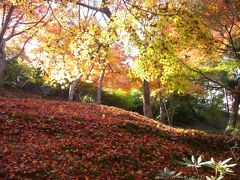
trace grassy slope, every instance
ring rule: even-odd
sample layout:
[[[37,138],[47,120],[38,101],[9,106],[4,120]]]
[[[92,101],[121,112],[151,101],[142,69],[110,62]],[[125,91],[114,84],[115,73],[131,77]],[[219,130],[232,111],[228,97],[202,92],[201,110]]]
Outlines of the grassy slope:
[[[181,171],[185,174],[191,173],[191,169],[187,170],[177,165],[175,160],[179,160],[186,156],[195,155],[204,155],[205,159],[212,157],[218,160],[222,160],[232,156],[226,143],[228,137],[213,135],[208,135],[201,132],[190,130],[185,130],[170,128],[155,121],[146,118],[135,113],[128,112],[120,109],[92,104],[71,103],[62,101],[52,101],[35,99],[0,97],[0,178],[33,178],[40,179],[48,177],[57,178],[69,178],[71,179],[75,177],[86,178],[86,177],[104,179],[108,177],[111,179],[121,178],[122,179],[141,179],[145,178],[149,179],[154,178],[157,172],[166,166]],[[240,169],[239,166],[235,168],[236,174],[240,174]],[[238,179],[235,175],[234,179]]]

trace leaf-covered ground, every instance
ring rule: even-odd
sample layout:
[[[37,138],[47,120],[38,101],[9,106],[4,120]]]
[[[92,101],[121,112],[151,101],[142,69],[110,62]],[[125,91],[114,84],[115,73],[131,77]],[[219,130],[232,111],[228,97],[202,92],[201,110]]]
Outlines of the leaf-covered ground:
[[[229,138],[224,136],[210,135],[201,132],[190,130],[185,130],[170,128],[155,121],[143,117],[135,113],[128,112],[120,109],[100,105],[90,104],[72,103],[61,101],[51,101],[39,99],[35,99],[0,97],[0,178],[15,179],[43,179],[47,178],[58,179],[72,179],[77,177],[81,179],[118,179],[153,179],[158,171],[167,166],[173,169],[181,171],[188,175],[192,170],[181,167],[175,162],[185,157],[189,157],[192,155],[203,155],[207,161],[211,156],[217,160],[224,160],[232,155],[226,142]],[[240,174],[239,164],[235,169],[236,174]],[[227,179],[239,179],[239,176],[227,177]],[[240,152],[235,152],[235,156],[240,156]]]

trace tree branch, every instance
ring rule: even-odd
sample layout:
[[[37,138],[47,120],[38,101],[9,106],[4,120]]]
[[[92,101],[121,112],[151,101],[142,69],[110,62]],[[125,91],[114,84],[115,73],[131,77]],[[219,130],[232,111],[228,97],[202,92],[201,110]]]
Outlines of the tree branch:
[[[180,59],[178,60],[186,67],[190,70],[199,74],[203,77],[211,82],[212,82],[221,87],[223,87],[228,89],[230,88],[226,86],[211,78],[205,74],[200,70],[196,68],[193,68],[188,65],[185,63]]]
[[[61,28],[62,28],[66,31],[72,34],[74,34],[74,33],[70,31],[62,25],[58,19],[55,15],[53,10],[51,6],[49,6],[51,11],[54,18],[57,22]]]
[[[83,7],[90,8],[88,9],[94,10],[98,12],[100,12],[104,14],[109,18],[111,18],[112,14],[108,7],[106,7],[100,8],[96,7],[83,3],[79,1],[78,0],[77,5],[79,5]]]
[[[35,27],[43,21],[43,20],[48,14],[50,8],[50,4],[45,14],[33,25],[28,28],[27,28],[22,31],[12,34],[11,34],[6,38],[9,40],[15,36],[20,35],[30,30]]]
[[[27,39],[24,43],[21,49],[17,54],[12,57],[7,59],[7,61],[10,61],[8,62],[15,60],[17,58],[24,52],[26,44],[27,44],[29,40],[33,38],[33,35]]]
[[[6,4],[4,2],[3,6],[3,10],[2,19],[1,25],[3,28],[4,24],[5,17],[6,9]]]
[[[225,2],[232,14],[234,16],[238,19],[236,20],[240,20],[240,15],[238,13],[231,0],[225,0]]]
[[[2,44],[3,38],[5,34],[8,27],[9,23],[11,19],[11,17],[13,13],[15,8],[13,4],[12,3],[10,7],[7,15],[3,26],[2,27],[2,28],[0,32],[0,44]]]
[[[12,29],[11,33],[10,34],[6,39],[5,37],[5,41],[6,41],[10,40],[13,36],[15,32],[15,30],[18,25],[18,24],[22,19],[24,15],[22,13],[22,15],[13,26]]]

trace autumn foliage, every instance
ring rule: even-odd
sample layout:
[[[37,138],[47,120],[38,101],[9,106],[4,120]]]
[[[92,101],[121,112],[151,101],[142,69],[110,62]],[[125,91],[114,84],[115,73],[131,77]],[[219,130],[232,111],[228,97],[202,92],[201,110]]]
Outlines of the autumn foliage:
[[[71,179],[75,178],[86,179],[117,179],[153,179],[158,171],[167,166],[182,172],[186,175],[191,174],[194,170],[185,169],[177,164],[175,160],[180,160],[184,157],[189,157],[192,155],[203,155],[207,160],[211,157],[217,160],[223,160],[232,155],[229,149],[230,144],[225,144],[229,138],[224,136],[208,135],[202,132],[191,130],[174,129],[135,113],[131,113],[117,108],[100,105],[90,104],[72,103],[61,101],[52,101],[35,99],[0,97],[0,177],[10,179],[34,178],[41,179],[45,178],[62,179]],[[236,174],[240,174],[239,164],[235,169]],[[238,157],[240,152],[235,152]]]

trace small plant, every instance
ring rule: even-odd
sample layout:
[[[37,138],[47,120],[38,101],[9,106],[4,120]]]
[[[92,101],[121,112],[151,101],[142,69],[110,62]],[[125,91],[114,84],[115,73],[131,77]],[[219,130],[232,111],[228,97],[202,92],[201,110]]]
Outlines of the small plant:
[[[221,179],[223,178],[225,174],[229,174],[233,175],[233,171],[229,168],[236,166],[238,164],[227,164],[232,158],[227,159],[223,161],[216,162],[212,157],[211,160],[211,161],[206,162],[206,166],[211,168],[215,170],[215,177],[217,177]]]
[[[85,95],[81,98],[79,98],[81,102],[86,103],[92,103],[96,101],[89,95]]]
[[[207,164],[209,162],[203,162],[203,160],[202,156],[200,156],[197,158],[196,159],[193,155],[191,158],[191,160],[190,160],[186,158],[183,159],[184,162],[179,161],[179,164],[183,165],[187,167],[191,167],[195,168],[197,175],[198,176],[199,176],[198,169],[199,168],[203,167],[202,166]]]
[[[185,165],[188,167],[192,167],[199,168],[206,163],[201,161],[203,160],[202,157],[202,156],[197,157],[199,158],[195,158],[193,155],[191,158],[191,160],[190,160],[186,158],[182,159],[185,161],[183,162],[179,162],[180,164]]]
[[[167,167],[165,167],[163,171],[159,172],[155,178],[156,179],[171,179],[182,178],[181,174],[182,174],[181,172],[177,173],[176,171],[172,171]]]
[[[223,161],[216,162],[212,157],[210,161],[203,161],[203,160],[202,156],[200,156],[197,158],[196,159],[193,155],[190,160],[186,158],[183,159],[183,161],[179,161],[179,164],[183,165],[187,167],[191,167],[195,169],[196,171],[196,176],[192,176],[190,177],[185,176],[183,177],[179,175],[183,174],[181,172],[171,171],[169,168],[165,167],[164,170],[159,173],[156,178],[161,179],[181,178],[194,180],[195,179],[219,180],[223,179],[226,174],[234,175],[232,170],[230,169],[233,167],[237,165],[238,164],[228,164],[232,159],[233,158],[229,158]],[[213,169],[215,173],[214,175],[203,177],[205,176],[199,175],[198,168],[204,167],[202,166],[207,167]]]

